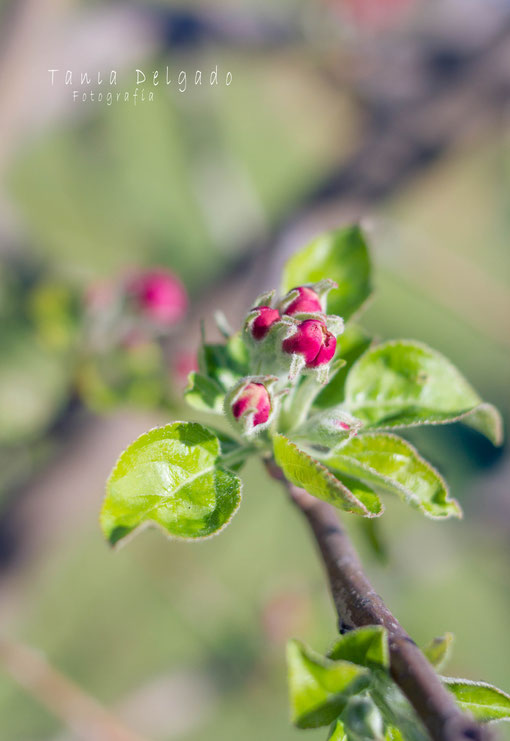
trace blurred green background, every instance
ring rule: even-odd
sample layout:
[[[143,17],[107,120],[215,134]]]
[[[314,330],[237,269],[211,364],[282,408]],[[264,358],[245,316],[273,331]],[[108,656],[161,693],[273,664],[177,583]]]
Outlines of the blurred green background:
[[[421,138],[433,131],[434,143],[403,173],[397,154],[387,159],[376,187],[362,187],[373,148],[402,124],[413,132],[412,114],[446,94],[453,102],[466,85],[485,116],[489,109],[474,71],[461,65],[491,52],[491,32],[508,24],[506,2],[379,2],[288,0],[284,3],[237,2],[4,2],[0,6],[0,636],[11,645],[27,644],[145,739],[324,739],[325,731],[299,732],[287,723],[284,641],[295,635],[324,651],[335,637],[334,615],[309,535],[277,486],[253,463],[245,473],[244,505],[222,536],[198,545],[172,543],[149,531],[115,554],[104,544],[97,523],[104,480],[121,448],[142,431],[169,418],[197,418],[181,405],[166,413],[125,401],[100,412],[88,410],[77,396],[77,308],[87,284],[137,266],[163,265],[175,271],[185,283],[193,303],[190,317],[169,340],[166,355],[169,370],[195,342],[199,317],[249,306],[250,296],[277,283],[282,256],[322,229],[360,217],[373,245],[377,291],[363,321],[378,337],[415,337],[450,356],[480,393],[509,419],[510,154],[507,89],[496,89],[491,120],[459,114],[458,135],[437,142],[440,116],[418,118]],[[347,521],[378,591],[419,644],[450,630],[457,636],[450,674],[483,679],[510,690],[509,462],[506,450],[496,450],[474,432],[454,426],[416,432],[411,437],[449,481],[466,514],[463,523],[432,523],[390,500],[381,527],[389,546],[389,563],[378,564],[367,549],[358,521]],[[36,699],[29,667],[0,661],[0,741],[49,741],[82,737]],[[166,71],[188,71],[188,90],[160,86],[153,102],[123,103],[72,102],[72,86],[50,86],[48,68],[119,74],[118,90],[134,92],[134,69]],[[218,65],[218,87],[192,85],[197,68],[207,74]],[[169,375],[174,408],[179,380]],[[220,84],[226,70],[232,71],[232,86]],[[84,727],[83,738],[100,738]]]

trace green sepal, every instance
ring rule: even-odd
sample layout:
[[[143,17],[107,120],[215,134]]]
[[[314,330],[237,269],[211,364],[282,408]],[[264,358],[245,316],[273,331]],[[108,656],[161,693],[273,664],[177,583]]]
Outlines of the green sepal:
[[[159,527],[165,534],[177,538],[195,540],[211,536],[226,526],[239,507],[241,496],[241,482],[237,475],[227,468],[221,467],[221,450],[219,438],[209,429],[197,423],[177,422],[144,433],[122,453],[108,480],[106,493],[100,517],[101,528],[112,546],[147,525]]]
[[[292,483],[304,489],[310,494],[331,504],[340,509],[367,517],[373,517],[382,514],[383,508],[378,496],[371,488],[347,476],[342,476],[341,480],[333,475],[327,468],[284,436],[277,433],[273,439],[273,446],[276,463],[280,466],[286,478]]]
[[[291,720],[298,728],[313,728],[328,725],[338,717],[352,694],[362,691],[369,684],[370,678],[369,671],[348,661],[332,661],[311,650],[299,641],[291,640],[287,645],[287,661]]]
[[[384,723],[383,718],[379,709],[368,694],[364,693],[363,695],[358,695],[351,697],[341,714],[341,719],[345,729],[348,741],[383,741],[384,727]]]

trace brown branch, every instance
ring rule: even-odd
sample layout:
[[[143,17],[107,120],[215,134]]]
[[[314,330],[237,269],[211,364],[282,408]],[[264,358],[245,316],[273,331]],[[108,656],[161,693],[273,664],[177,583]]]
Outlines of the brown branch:
[[[382,625],[388,630],[391,676],[409,701],[434,741],[488,741],[491,737],[490,732],[460,710],[450,692],[443,686],[434,669],[386,606],[369,581],[346,532],[340,524],[337,511],[330,505],[311,496],[305,491],[287,482],[282,473],[272,462],[267,466],[271,475],[284,483],[292,500],[307,520],[320,551],[339,620],[340,632],[368,625]]]

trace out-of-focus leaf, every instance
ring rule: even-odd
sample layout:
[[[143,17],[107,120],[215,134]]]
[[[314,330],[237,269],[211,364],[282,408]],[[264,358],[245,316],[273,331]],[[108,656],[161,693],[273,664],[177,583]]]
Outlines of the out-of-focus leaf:
[[[350,741],[382,741],[384,730],[384,724],[382,716],[377,706],[366,693],[361,696],[353,696],[349,700],[341,715],[341,717],[347,736]]]
[[[450,692],[454,694],[458,704],[462,709],[471,713],[479,722],[486,722],[500,720],[510,720],[510,696],[501,690],[487,683],[447,677],[442,677],[443,682]]]
[[[233,472],[220,466],[220,442],[212,431],[197,423],[176,422],[153,430],[141,436],[124,451],[110,475],[100,519],[103,532],[111,544],[115,544],[143,525],[156,525],[169,535],[179,538],[196,539],[207,537],[221,530],[230,520],[240,504],[241,494],[241,481]]]
[[[369,487],[346,476],[341,481],[337,478],[324,466],[282,435],[276,435],[273,440],[275,459],[289,481],[297,486],[303,488],[312,495],[346,511],[368,517],[379,516],[382,512],[382,505],[377,495]]]
[[[345,387],[345,398],[348,409],[369,426],[381,428],[403,427],[430,424],[441,424],[462,420],[485,435],[495,444],[501,444],[502,425],[499,413],[490,404],[483,404],[477,393],[457,370],[444,356],[424,345],[413,341],[401,340],[387,342],[369,349],[354,365],[348,375]]]
[[[345,706],[349,696],[364,689],[369,681],[369,671],[348,661],[332,661],[321,656],[294,639],[287,644],[287,655],[288,677],[292,721],[298,728],[313,728],[329,724],[336,719]]]
[[[314,406],[321,408],[327,408],[342,403],[345,396],[345,382],[350,369],[354,363],[370,346],[372,339],[362,328],[354,324],[348,324],[344,332],[337,340],[337,351],[336,356],[345,360],[345,365],[338,369],[330,378],[329,382],[318,395],[314,402]]]
[[[381,520],[363,518],[359,520],[359,531],[372,556],[381,564],[386,565],[389,560],[389,550],[387,542],[381,531]]]
[[[454,636],[452,633],[448,632],[444,636],[432,639],[432,641],[423,649],[423,653],[436,670],[441,670],[450,658],[453,646]]]
[[[373,625],[359,628],[344,634],[327,654],[329,658],[335,660],[346,660],[356,664],[368,667],[377,666],[383,668],[389,668],[389,652],[387,634],[384,627]]]
[[[418,454],[415,448],[406,441],[394,435],[374,432],[361,434],[352,438],[323,460],[335,471],[360,479],[379,490],[395,493],[430,517],[435,518],[461,516],[461,511],[457,502],[449,497],[449,492],[446,484],[438,472]]]
[[[199,373],[193,371],[189,374],[188,381],[188,386],[184,393],[185,398],[188,404],[199,411],[205,411],[223,415],[223,406],[224,392],[217,382]]]
[[[331,725],[328,734],[327,741],[347,741],[347,737],[343,723],[340,719],[336,719]]]
[[[316,238],[308,245],[294,254],[287,262],[283,272],[282,285],[282,292],[286,293],[293,288],[308,283],[315,283],[327,278],[332,279],[338,284],[338,288],[331,291],[328,296],[327,307],[328,313],[338,315],[346,319],[359,309],[371,293],[371,264],[367,246],[363,235],[358,225],[328,232]]]
[[[398,728],[392,725],[387,725],[386,728],[384,737],[386,741],[405,741],[404,737]]]

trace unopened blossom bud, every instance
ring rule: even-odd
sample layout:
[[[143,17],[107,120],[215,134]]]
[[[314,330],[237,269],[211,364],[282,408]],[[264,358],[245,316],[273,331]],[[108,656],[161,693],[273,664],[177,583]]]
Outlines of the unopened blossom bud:
[[[317,293],[311,288],[304,286],[295,288],[292,292],[297,291],[299,295],[289,304],[284,313],[288,315],[293,315],[299,313],[319,313],[323,311],[320,299]]]
[[[268,421],[271,411],[271,399],[268,390],[263,384],[254,382],[248,382],[238,395],[232,405],[232,412],[234,419],[239,420],[243,417],[253,414],[252,424],[253,428]]]
[[[255,309],[254,308],[253,313],[257,312],[254,319],[251,320],[250,329],[252,336],[255,340],[262,340],[267,334],[271,326],[281,318],[278,311],[268,306],[260,306]]]
[[[329,363],[335,354],[336,346],[336,338],[327,328],[325,322],[313,319],[303,321],[299,324],[295,332],[289,337],[283,341],[282,346],[283,351],[290,354],[298,354],[302,355],[308,368],[315,368]]]
[[[161,324],[174,324],[182,318],[187,308],[188,300],[186,291],[180,280],[171,272],[162,268],[158,268],[135,276],[128,281],[127,292],[136,302],[140,311],[150,319]]]

